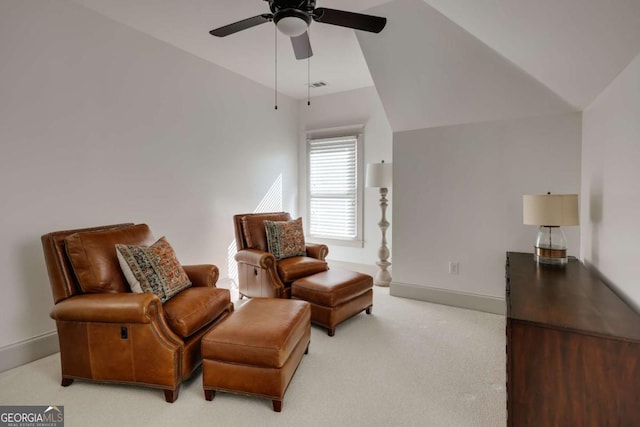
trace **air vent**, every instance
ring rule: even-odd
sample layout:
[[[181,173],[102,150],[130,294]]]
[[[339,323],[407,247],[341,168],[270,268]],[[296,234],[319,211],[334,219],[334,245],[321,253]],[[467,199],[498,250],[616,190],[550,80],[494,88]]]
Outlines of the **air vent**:
[[[327,86],[327,83],[323,81],[319,81],[311,83],[309,85],[310,88],[317,88]]]

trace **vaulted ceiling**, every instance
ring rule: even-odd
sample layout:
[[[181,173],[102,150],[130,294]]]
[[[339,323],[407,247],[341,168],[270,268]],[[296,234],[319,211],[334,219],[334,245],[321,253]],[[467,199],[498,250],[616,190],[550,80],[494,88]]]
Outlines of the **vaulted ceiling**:
[[[313,23],[310,28],[310,37],[314,54],[309,64],[304,60],[295,60],[290,40],[276,31],[272,22],[260,25],[223,38],[212,37],[209,30],[246,18],[269,12],[268,2],[261,0],[71,0],[156,38],[271,88],[275,86],[275,35],[278,34],[278,89],[281,93],[300,99],[307,97],[308,65],[310,65],[311,81],[326,81],[328,86],[313,91],[312,96],[334,93],[373,85],[368,69],[353,30],[331,25]],[[381,4],[387,0],[317,0],[317,6],[351,11],[355,12]]]
[[[324,80],[328,86],[310,92],[315,96],[375,85],[384,103],[394,130],[500,118],[506,116],[522,116],[584,109],[640,51],[640,0],[394,0],[317,0],[317,6],[368,13],[388,17],[387,27],[379,35],[323,24],[313,23],[310,32],[314,53],[310,63],[295,60],[289,41],[283,36],[278,37],[278,91],[301,100],[307,96],[307,71],[310,64],[311,81]],[[214,38],[207,33],[210,29],[268,11],[267,2],[257,0],[72,0],[108,17],[269,87],[274,87],[275,70],[274,51],[275,31],[272,24],[261,25],[225,38]]]

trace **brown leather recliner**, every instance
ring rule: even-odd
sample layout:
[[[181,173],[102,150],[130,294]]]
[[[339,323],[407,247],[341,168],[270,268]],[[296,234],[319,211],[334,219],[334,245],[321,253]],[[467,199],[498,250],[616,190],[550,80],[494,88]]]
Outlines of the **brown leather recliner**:
[[[104,382],[134,384],[163,389],[167,403],[178,398],[180,383],[192,375],[202,362],[200,344],[203,336],[221,320],[233,311],[229,290],[214,287],[219,274],[217,266],[211,265],[183,266],[193,285],[162,304],[159,297],[150,293],[132,293],[120,268],[114,244],[150,245],[156,241],[146,225],[120,224],[93,228],[53,232],[42,236],[42,243],[55,305],[50,313],[56,323],[60,346],[62,385],[68,386],[76,379]]]
[[[285,212],[277,212],[273,213],[241,214],[233,216],[235,230],[237,250],[235,257],[238,267],[238,274],[240,298],[244,296],[253,297],[291,298],[291,283],[297,279],[328,270],[328,266],[325,259],[328,253],[328,247],[323,244],[306,244],[306,256],[298,256],[282,259],[277,261],[273,254],[269,253],[265,228],[263,220],[280,221],[287,221],[291,220],[290,214]]]

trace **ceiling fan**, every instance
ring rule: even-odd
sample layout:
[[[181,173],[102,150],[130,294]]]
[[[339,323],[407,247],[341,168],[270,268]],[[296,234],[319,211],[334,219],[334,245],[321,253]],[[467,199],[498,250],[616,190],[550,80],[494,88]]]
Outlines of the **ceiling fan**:
[[[235,33],[264,23],[273,21],[280,32],[291,38],[296,59],[305,59],[313,55],[307,30],[312,20],[320,23],[329,24],[371,32],[378,33],[386,26],[386,18],[327,8],[315,8],[316,0],[263,0],[268,2],[271,13],[266,13],[242,20],[210,31],[211,36],[224,37]]]

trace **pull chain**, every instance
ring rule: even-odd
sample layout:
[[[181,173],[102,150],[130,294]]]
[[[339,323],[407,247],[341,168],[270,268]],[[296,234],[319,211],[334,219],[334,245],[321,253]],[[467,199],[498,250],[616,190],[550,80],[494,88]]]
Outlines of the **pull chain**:
[[[274,90],[275,104],[274,109],[277,110],[278,108],[277,102],[278,86],[278,78],[277,76],[278,72],[278,68],[277,64],[278,60],[277,37],[277,33],[278,31],[276,26],[274,24],[274,34],[275,44],[274,42],[275,50],[275,92]]]
[[[310,63],[311,57],[310,53],[311,49],[310,40],[310,26],[307,30],[308,36],[309,41],[307,46],[308,52],[307,50],[308,58],[308,86],[308,100],[307,105],[310,106]]]

